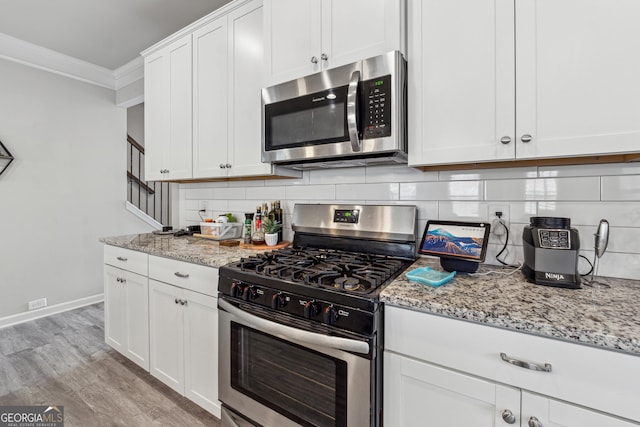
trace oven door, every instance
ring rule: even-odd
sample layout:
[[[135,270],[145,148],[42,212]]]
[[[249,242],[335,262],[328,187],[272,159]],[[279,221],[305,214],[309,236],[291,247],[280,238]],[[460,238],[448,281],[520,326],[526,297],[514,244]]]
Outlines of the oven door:
[[[219,397],[223,404],[256,423],[267,426],[351,426],[370,425],[372,421],[371,375],[374,365],[369,355],[371,342],[325,335],[285,324],[284,316],[279,317],[277,323],[244,310],[251,307],[220,297],[219,302]]]

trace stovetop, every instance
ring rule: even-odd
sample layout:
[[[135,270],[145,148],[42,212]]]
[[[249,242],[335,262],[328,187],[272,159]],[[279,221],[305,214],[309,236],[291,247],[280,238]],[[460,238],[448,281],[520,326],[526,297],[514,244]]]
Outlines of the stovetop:
[[[280,279],[311,287],[318,287],[353,294],[368,294],[384,284],[398,273],[406,268],[407,260],[381,255],[349,252],[330,249],[298,248],[286,248],[274,251],[258,254],[241,260],[229,266],[255,275]]]

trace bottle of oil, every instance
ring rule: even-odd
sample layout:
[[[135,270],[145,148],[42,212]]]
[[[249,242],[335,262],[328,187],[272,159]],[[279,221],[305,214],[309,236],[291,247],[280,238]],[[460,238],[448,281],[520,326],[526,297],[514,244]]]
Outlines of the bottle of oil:
[[[281,226],[280,230],[278,232],[279,238],[279,242],[283,240],[283,229],[284,225],[283,220],[284,218],[280,200],[276,200],[275,203],[275,220],[278,221]]]

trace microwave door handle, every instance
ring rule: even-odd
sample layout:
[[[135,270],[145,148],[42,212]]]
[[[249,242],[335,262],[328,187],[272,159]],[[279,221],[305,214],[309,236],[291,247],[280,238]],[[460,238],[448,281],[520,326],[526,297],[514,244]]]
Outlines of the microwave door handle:
[[[359,70],[355,70],[352,74],[348,88],[347,99],[347,120],[349,135],[352,149],[355,153],[361,151],[361,143],[358,130],[357,103],[358,99],[357,95],[359,83],[361,78],[361,74]]]
[[[302,330],[270,321],[246,312],[234,306],[223,299],[218,299],[218,306],[246,324],[255,328],[263,332],[285,337],[292,340],[322,347],[335,349],[363,354],[369,354],[369,344],[365,342],[350,339],[319,334]]]

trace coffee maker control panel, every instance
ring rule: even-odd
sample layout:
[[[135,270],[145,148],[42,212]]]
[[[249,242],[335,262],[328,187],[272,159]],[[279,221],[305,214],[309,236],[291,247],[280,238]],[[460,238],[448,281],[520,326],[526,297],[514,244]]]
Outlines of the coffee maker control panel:
[[[563,229],[538,229],[539,246],[542,248],[557,249],[570,249],[571,247],[570,234],[569,230]]]

